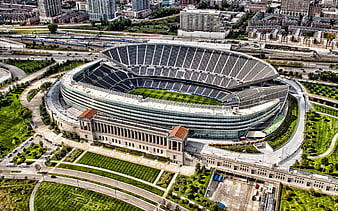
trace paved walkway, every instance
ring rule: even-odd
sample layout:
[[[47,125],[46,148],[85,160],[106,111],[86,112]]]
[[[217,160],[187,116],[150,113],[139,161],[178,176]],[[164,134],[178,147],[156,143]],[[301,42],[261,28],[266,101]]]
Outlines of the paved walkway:
[[[34,211],[34,205],[35,195],[37,191],[41,184],[41,181],[39,181],[35,186],[31,194],[29,204],[29,211]]]
[[[55,161],[58,162],[58,166],[60,164],[64,164],[71,165],[80,166],[88,168],[95,169],[101,171],[108,172],[117,175],[134,180],[148,185],[154,187],[163,191],[166,191],[166,189],[144,180],[128,175],[118,172],[107,169],[102,168],[94,166],[93,166],[82,164],[73,163],[60,161]]]
[[[328,150],[321,154],[316,156],[310,156],[307,158],[312,159],[322,158],[330,154],[335,148],[338,137],[338,133],[336,133],[331,142],[331,144]]]
[[[43,93],[39,92],[29,103],[27,99],[28,90],[39,87],[43,83],[50,80],[53,82],[57,79],[54,78],[48,78],[33,83],[24,91],[20,97],[20,101],[25,107],[29,108],[32,112],[32,119],[37,126],[35,131],[43,136],[48,139],[54,142],[59,144],[64,143],[64,144],[74,148],[78,148],[87,151],[107,156],[126,161],[143,165],[150,167],[172,172],[177,172],[184,175],[189,176],[193,175],[195,168],[188,166],[181,166],[181,167],[176,164],[160,162],[155,160],[151,160],[143,157],[131,155],[132,154],[123,153],[113,150],[102,148],[104,147],[93,146],[88,143],[81,143],[72,141],[62,137],[56,134],[52,131],[48,129],[48,126],[44,125],[41,119],[39,107],[42,101]]]

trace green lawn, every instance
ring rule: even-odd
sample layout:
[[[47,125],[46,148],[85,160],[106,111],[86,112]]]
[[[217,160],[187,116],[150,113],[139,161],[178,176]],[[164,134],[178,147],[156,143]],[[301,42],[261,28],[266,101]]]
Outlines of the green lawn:
[[[201,104],[218,105],[223,104],[219,101],[206,97],[190,94],[186,94],[178,92],[174,92],[165,90],[155,89],[142,88],[138,88],[129,92],[129,94],[140,95],[142,95],[144,99],[148,97],[153,98],[167,100],[172,101],[190,103]]]
[[[102,168],[118,172],[138,178],[149,182],[154,182],[156,178],[160,172],[160,170],[125,161],[120,160],[105,156],[89,152],[87,152],[77,163],[93,166]]]
[[[30,74],[48,66],[54,63],[55,62],[53,59],[49,60],[31,60],[27,59],[27,60],[8,59],[7,61],[6,59],[6,64],[9,64],[17,67],[23,70],[26,74]]]
[[[37,181],[31,180],[18,180],[0,179],[0,210],[29,210],[29,199],[32,191]]]
[[[289,96],[289,100],[290,104],[289,105],[289,109],[284,121],[276,132],[267,138],[266,139],[271,147],[274,149],[278,148],[284,144],[291,138],[293,134],[296,129],[298,122],[299,111],[298,108],[298,103],[296,98],[290,95]]]
[[[158,195],[162,196],[164,193],[163,191],[154,187],[141,182],[139,182],[135,180],[121,176],[111,173],[104,171],[94,169],[80,166],[64,164],[61,164],[57,167],[62,168],[74,170],[81,171],[98,175],[106,177],[123,182],[127,183],[129,184],[143,189]]]
[[[336,86],[331,86],[318,84],[303,82],[301,82],[302,84],[306,89],[308,93],[320,96],[326,97],[331,99],[338,100],[338,87]]]
[[[316,211],[337,210],[338,208],[338,203],[337,205],[338,200],[334,201],[334,197],[322,194],[312,191],[308,191],[291,187],[283,186],[280,205],[280,211],[294,210],[297,211]]]
[[[325,152],[329,148],[331,141],[335,134],[338,130],[338,119],[323,115],[310,111],[307,115],[307,119],[305,135],[305,139],[303,145],[304,153],[312,156],[321,154]]]
[[[315,110],[319,112],[328,114],[334,116],[338,117],[338,110],[324,105],[321,105],[314,103],[311,104],[314,106]]]
[[[1,133],[0,140],[0,158],[7,153],[12,150],[17,146],[23,141],[29,138],[33,133],[31,128],[28,123],[31,118],[31,111],[27,109],[21,105],[19,100],[20,94],[23,90],[23,88],[18,88],[15,92],[11,92],[4,97],[0,97],[0,135]]]
[[[139,210],[143,210],[123,201],[92,191],[84,189],[66,185],[47,182],[43,182],[39,188],[36,194],[34,203],[34,207],[36,211],[40,211],[65,210],[69,211],[92,210],[92,211],[97,210],[99,211],[104,210],[126,210],[130,211]]]

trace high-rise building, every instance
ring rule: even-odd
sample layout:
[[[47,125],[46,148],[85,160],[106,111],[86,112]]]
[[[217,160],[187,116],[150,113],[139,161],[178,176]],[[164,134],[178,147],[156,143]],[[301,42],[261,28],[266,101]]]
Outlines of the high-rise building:
[[[38,5],[40,16],[40,20],[41,22],[45,22],[52,23],[53,21],[53,17],[54,17],[61,14],[62,13],[61,8],[61,0],[40,0],[38,1]]]
[[[149,4],[149,0],[132,0],[132,10],[134,11],[138,11],[145,10],[150,8]]]
[[[92,21],[97,21],[113,19],[115,17],[116,5],[115,0],[89,0],[89,19]]]
[[[300,15],[308,15],[310,3],[310,0],[282,0],[281,3],[281,13],[285,15],[299,16]]]
[[[221,12],[216,10],[207,10],[195,9],[195,7],[186,7],[185,9],[180,12],[180,27],[182,30],[189,31],[195,31],[216,32],[220,32],[224,31],[224,24],[222,20]]]
[[[189,5],[196,5],[197,4],[197,0],[180,0],[180,6],[181,8],[185,7]]]

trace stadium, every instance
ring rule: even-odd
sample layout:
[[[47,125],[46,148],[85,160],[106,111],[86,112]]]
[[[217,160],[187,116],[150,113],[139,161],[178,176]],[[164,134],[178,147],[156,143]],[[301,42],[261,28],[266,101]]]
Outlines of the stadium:
[[[47,106],[50,113],[63,130],[75,131],[83,138],[91,141],[96,140],[115,145],[119,145],[166,156],[166,151],[178,151],[182,152],[188,138],[217,141],[230,141],[235,142],[248,135],[249,131],[260,131],[269,125],[279,113],[283,110],[288,93],[288,87],[284,85],[277,85],[272,81],[279,76],[275,69],[270,65],[256,58],[243,54],[218,48],[166,43],[141,43],[115,46],[102,52],[108,61],[95,61],[82,66],[69,72],[48,91],[46,98]],[[172,158],[177,158],[178,153]]]

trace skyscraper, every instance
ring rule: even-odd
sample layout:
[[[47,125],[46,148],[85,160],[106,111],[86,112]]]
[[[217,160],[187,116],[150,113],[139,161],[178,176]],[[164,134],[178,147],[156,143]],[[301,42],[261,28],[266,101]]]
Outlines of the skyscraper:
[[[149,5],[149,0],[132,0],[132,7],[133,11],[138,11],[145,10],[150,8]]]
[[[52,23],[53,21],[53,17],[54,17],[61,14],[61,0],[40,0],[38,1],[38,5],[40,16],[40,21],[43,22],[48,22]]]
[[[116,5],[115,0],[89,0],[89,19],[92,21],[96,21],[113,19],[115,17]]]
[[[297,16],[302,15],[308,15],[310,3],[310,0],[282,0],[281,3],[281,13],[287,15]]]

